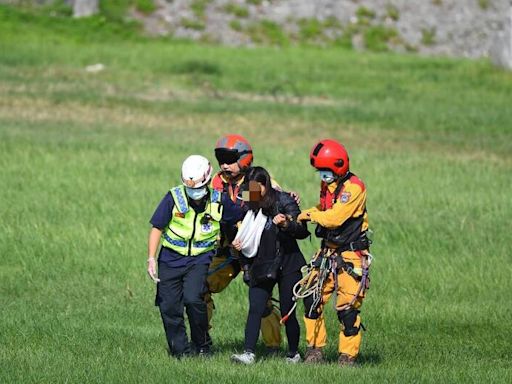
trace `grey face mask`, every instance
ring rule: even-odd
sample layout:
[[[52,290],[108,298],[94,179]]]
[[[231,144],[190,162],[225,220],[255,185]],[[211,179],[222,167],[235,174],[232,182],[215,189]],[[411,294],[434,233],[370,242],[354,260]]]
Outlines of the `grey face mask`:
[[[328,184],[332,183],[335,179],[334,173],[331,171],[319,171],[320,179]]]
[[[186,189],[186,194],[193,200],[199,200],[203,198],[207,193],[207,189],[206,187],[200,188],[193,188],[185,187]]]

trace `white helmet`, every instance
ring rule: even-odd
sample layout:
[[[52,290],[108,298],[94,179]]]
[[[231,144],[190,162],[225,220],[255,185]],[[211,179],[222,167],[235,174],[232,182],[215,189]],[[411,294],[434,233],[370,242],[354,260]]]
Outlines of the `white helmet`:
[[[193,188],[200,188],[208,184],[211,178],[213,170],[211,165],[209,161],[205,157],[198,155],[191,155],[183,161],[181,175],[183,183],[186,187]]]

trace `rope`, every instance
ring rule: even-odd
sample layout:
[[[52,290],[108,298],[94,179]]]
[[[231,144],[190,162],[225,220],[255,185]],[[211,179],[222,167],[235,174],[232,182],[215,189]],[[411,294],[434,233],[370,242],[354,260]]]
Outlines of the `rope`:
[[[315,295],[314,301],[317,305],[321,297],[321,290],[327,274],[322,271],[325,270],[325,258],[322,257],[322,262],[320,268],[319,267],[320,272],[316,274],[312,273],[316,270],[313,266],[313,261],[320,257],[320,252],[318,252],[306,268],[306,275],[294,285],[292,291],[293,295],[292,299],[294,302],[293,306],[287,314],[281,318],[280,322],[281,326],[285,323],[296,308],[298,299],[303,299],[311,295]],[[315,305],[310,308],[315,308]]]
[[[333,273],[335,284],[335,294],[337,294],[338,283],[337,280],[336,262],[330,260],[330,256],[325,258],[325,253],[321,249],[315,256],[307,267],[305,276],[295,284],[292,290],[294,304],[288,313],[280,319],[280,324],[283,325],[296,308],[298,299],[302,299],[314,295],[309,315],[318,305],[322,298],[322,289],[325,281],[329,273]],[[350,302],[340,308],[336,307],[336,299],[333,303],[336,310],[340,311],[348,308],[352,306],[363,289],[366,285],[368,277],[369,269],[373,256],[367,251],[361,254],[362,262],[362,277],[356,293]],[[313,263],[318,257],[322,257],[321,265],[317,268],[313,267]],[[319,272],[314,274],[315,270]]]

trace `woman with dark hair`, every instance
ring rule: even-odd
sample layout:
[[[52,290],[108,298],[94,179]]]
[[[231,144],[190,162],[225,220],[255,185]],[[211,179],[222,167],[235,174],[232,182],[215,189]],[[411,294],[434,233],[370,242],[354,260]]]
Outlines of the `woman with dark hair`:
[[[245,330],[245,338],[244,353],[232,355],[231,360],[238,363],[251,364],[255,362],[255,349],[260,329],[261,320],[276,283],[278,284],[281,316],[285,316],[293,308],[293,287],[302,277],[301,268],[306,264],[296,240],[306,238],[309,234],[307,228],[295,219],[301,213],[298,205],[290,194],[272,188],[270,175],[263,167],[254,167],[249,170],[245,177],[245,182],[243,198],[249,209],[247,214],[255,217],[253,224],[261,227],[238,231],[245,233],[245,240],[238,237],[233,241],[233,247],[243,253],[241,262],[244,273],[244,280],[249,286],[249,310]],[[286,361],[290,363],[298,363],[301,359],[298,349],[300,329],[294,310],[285,322],[289,350],[287,354]],[[254,248],[254,236],[261,236],[256,250],[246,250],[250,246]],[[247,225],[245,218],[242,226]],[[252,259],[243,256],[254,256]]]

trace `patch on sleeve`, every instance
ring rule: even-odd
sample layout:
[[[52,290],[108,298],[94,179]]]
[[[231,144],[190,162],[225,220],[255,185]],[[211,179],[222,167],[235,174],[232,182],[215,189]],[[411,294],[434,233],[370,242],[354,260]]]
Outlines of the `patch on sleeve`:
[[[351,194],[350,192],[343,192],[341,195],[340,200],[342,203],[346,203],[350,200]]]

